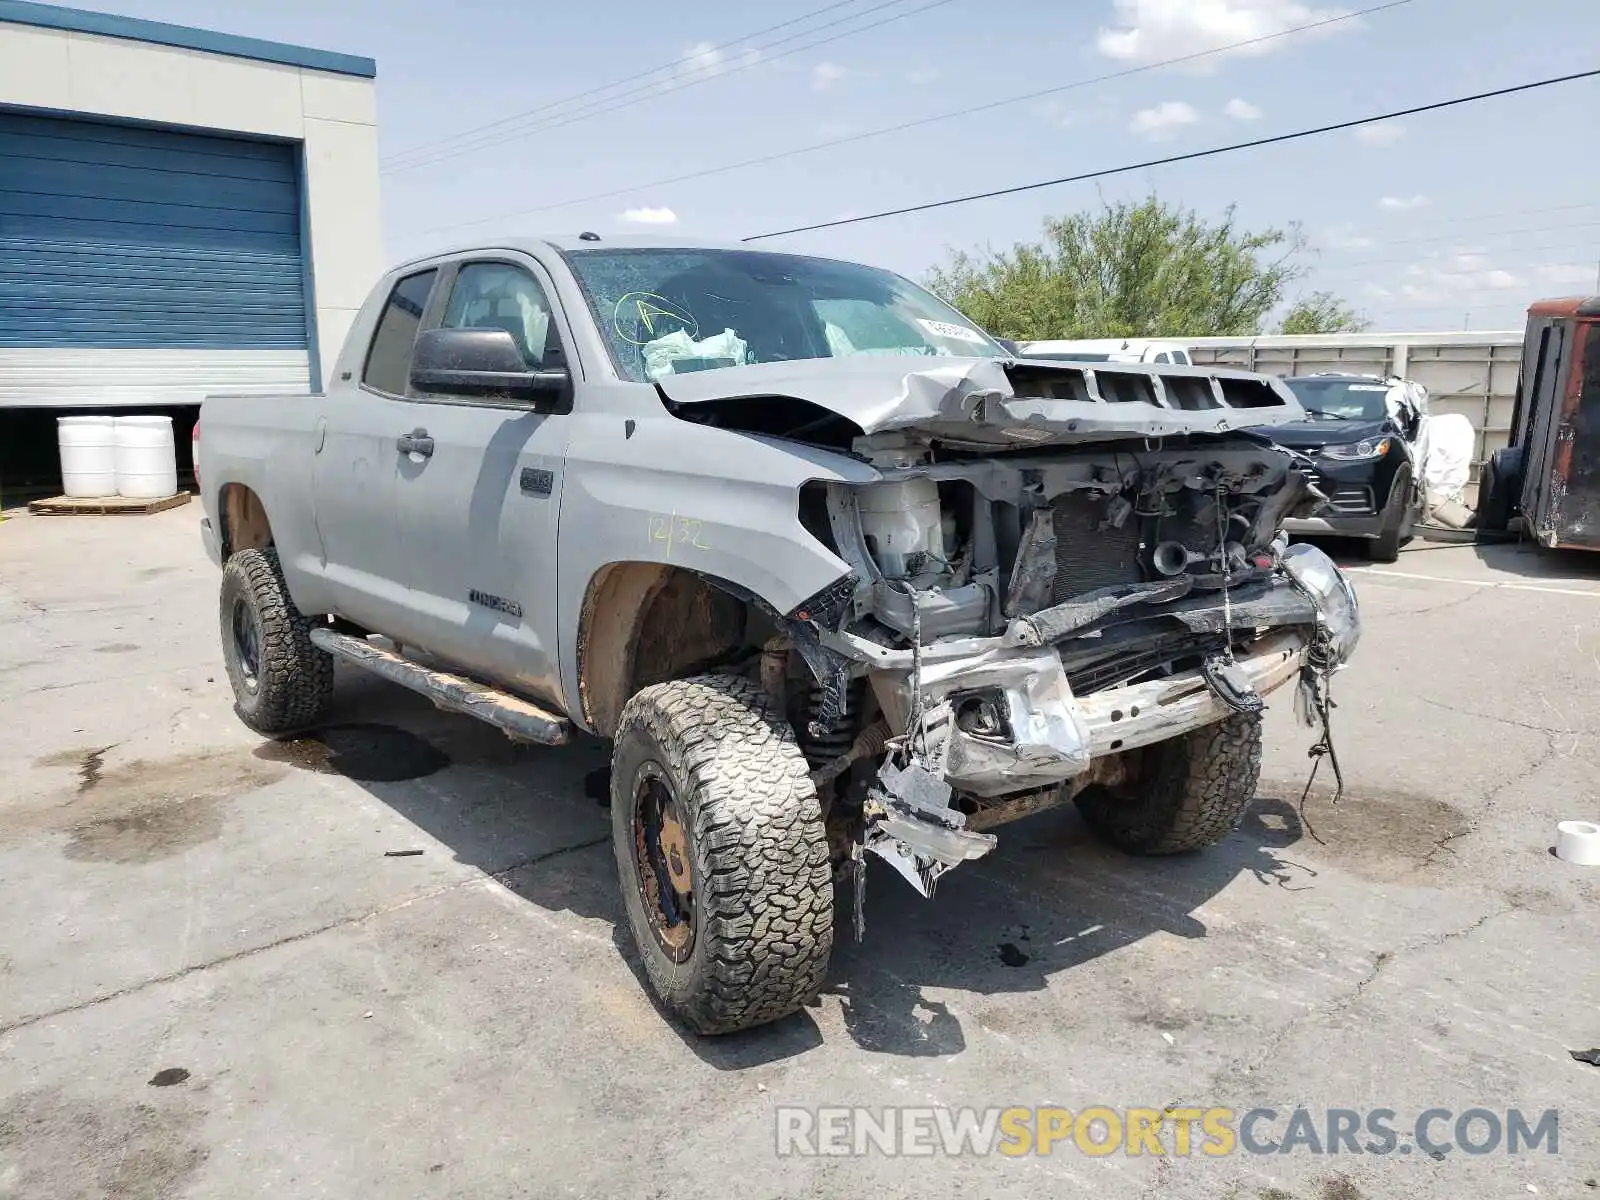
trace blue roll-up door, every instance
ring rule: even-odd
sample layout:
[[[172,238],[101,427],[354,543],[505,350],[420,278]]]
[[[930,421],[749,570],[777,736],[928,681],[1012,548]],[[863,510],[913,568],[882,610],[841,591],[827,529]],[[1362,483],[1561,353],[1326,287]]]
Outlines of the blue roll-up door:
[[[297,147],[283,144],[70,119],[0,112],[0,356],[9,348],[57,351],[80,348],[227,351],[307,350],[306,289]]]

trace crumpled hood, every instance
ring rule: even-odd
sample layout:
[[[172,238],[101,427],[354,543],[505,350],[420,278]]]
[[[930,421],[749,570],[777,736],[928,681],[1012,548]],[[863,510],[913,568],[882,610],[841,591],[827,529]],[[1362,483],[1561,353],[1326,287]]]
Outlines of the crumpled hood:
[[[1394,434],[1387,421],[1346,421],[1310,418],[1300,422],[1263,431],[1280,445],[1302,450],[1315,450],[1327,445],[1344,445]]]
[[[951,444],[987,447],[1089,441],[1132,436],[1157,437],[1196,433],[1217,434],[1248,427],[1281,426],[1304,419],[1304,411],[1279,379],[1235,370],[1131,364],[1077,364],[1020,360],[860,355],[851,357],[787,361],[666,375],[655,382],[668,403],[677,406],[786,397],[808,402],[850,420],[865,433],[914,429]]]

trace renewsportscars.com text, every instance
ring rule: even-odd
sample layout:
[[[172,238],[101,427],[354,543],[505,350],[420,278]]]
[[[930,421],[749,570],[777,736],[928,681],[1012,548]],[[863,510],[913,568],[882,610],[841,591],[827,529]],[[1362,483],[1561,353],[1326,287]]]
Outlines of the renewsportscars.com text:
[[[1221,1157],[1241,1153],[1256,1155],[1426,1155],[1438,1160],[1454,1153],[1469,1155],[1559,1153],[1559,1114],[1555,1109],[1527,1115],[1520,1110],[1432,1108],[1408,1117],[1386,1108],[1271,1109],[1091,1107],[1076,1111],[1055,1107],[958,1108],[926,1106],[889,1108],[779,1107],[776,1111],[776,1149],[778,1156],[911,1156],[964,1155],[1041,1156],[1064,1151],[1095,1157],[1117,1154]]]

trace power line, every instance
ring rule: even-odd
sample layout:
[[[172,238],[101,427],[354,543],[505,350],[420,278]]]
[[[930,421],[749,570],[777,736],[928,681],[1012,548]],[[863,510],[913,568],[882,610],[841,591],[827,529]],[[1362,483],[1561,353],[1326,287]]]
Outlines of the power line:
[[[624,195],[645,189],[687,182],[931,125],[1191,62],[1263,44],[1410,4],[1415,0],[1390,0],[1390,2],[1300,25],[1285,30],[1150,63],[955,110],[680,175],[553,203],[425,229],[401,237],[413,238],[515,218]]]
[[[1570,258],[1561,261],[1534,263],[1520,262],[1511,267],[1493,265],[1445,270],[1430,268],[1426,260],[1419,261],[1414,258],[1402,258],[1350,265],[1363,268],[1389,266],[1415,266],[1425,271],[1427,277],[1444,277],[1488,275],[1500,271],[1526,270],[1546,266],[1559,266],[1570,265]],[[1592,248],[1591,243],[1578,246],[1536,246],[1503,248],[1506,254],[1533,251],[1550,251],[1563,254],[1581,253]],[[1346,272],[1342,270],[1323,271],[1312,265],[1307,272],[1307,278],[1336,280],[1346,276]]]
[[[1447,225],[1497,219],[1507,216],[1519,216],[1570,211],[1580,209],[1596,207],[1598,202],[1582,202],[1552,206],[1524,209],[1501,210],[1491,213],[1484,213],[1444,218],[1430,219],[1429,225]]]
[[[1245,150],[1310,138],[1388,120],[1417,115],[1600,76],[1600,68],[1587,71],[1555,77],[1293,132],[1130,164],[957,197],[747,236],[742,241],[749,242],[905,215],[1162,166],[1204,159]]]
[[[1567,231],[1600,227],[1600,220],[1562,225],[1480,232],[1477,236],[1483,238],[1529,233],[1563,233]],[[1529,250],[1564,249],[1577,247],[1561,247],[1545,245],[1507,246],[1491,246],[1482,251],[1468,250],[1458,251],[1457,255],[1479,255],[1510,253]],[[1360,259],[1352,261],[1341,261],[1331,264],[1339,269],[1385,265],[1394,263],[1418,261],[1415,255],[1400,258],[1374,259]],[[1380,244],[1385,247],[1432,244],[1444,241],[1460,240],[1460,234],[1435,237],[1389,241]]]
[[[540,133],[546,133],[583,120],[617,111],[695,86],[869,31],[949,4],[954,0],[929,0],[918,7],[891,14],[878,20],[769,55],[764,53],[768,49],[905,2],[901,0],[884,0],[872,7],[811,29],[752,49],[763,51],[758,59],[739,63],[718,71],[683,79],[668,87],[652,84],[639,85],[604,100],[583,105],[568,113],[555,114],[553,118],[508,130],[390,168],[386,173],[397,173],[459,157]]]
[[[690,66],[702,57],[727,51],[754,39],[806,21],[836,9],[858,3],[860,0],[835,0],[835,2],[793,18],[725,42],[719,43],[661,65],[522,111],[483,125],[471,127],[446,137],[422,143],[388,156],[386,161],[404,159],[449,144],[457,139],[480,134],[571,103],[607,92],[632,82]]]

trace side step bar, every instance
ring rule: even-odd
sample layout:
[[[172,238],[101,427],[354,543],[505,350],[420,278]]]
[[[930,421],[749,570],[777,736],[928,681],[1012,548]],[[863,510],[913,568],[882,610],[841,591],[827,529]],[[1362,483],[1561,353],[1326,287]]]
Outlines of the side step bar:
[[[360,638],[316,626],[309,632],[312,642],[335,657],[423,695],[439,707],[473,716],[498,728],[515,739],[546,745],[563,745],[570,739],[571,723],[519,697],[463,677],[427,668]]]

